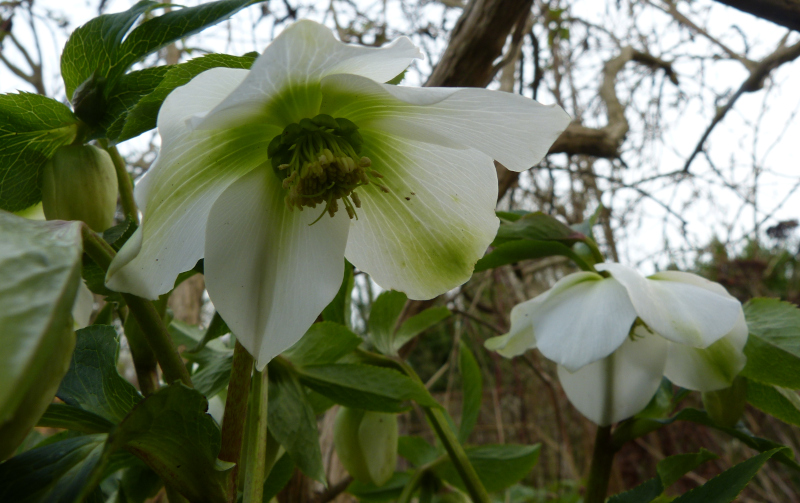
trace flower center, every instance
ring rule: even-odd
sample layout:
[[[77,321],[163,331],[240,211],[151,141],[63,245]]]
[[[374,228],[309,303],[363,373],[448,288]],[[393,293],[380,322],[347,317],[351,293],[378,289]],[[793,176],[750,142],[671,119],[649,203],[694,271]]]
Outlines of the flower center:
[[[319,218],[327,212],[332,218],[339,209],[338,200],[341,199],[349,218],[357,218],[355,209],[361,207],[361,202],[354,189],[370,183],[369,177],[382,178],[380,174],[371,168],[371,159],[359,155],[363,141],[356,125],[347,119],[321,114],[311,119],[305,118],[296,123],[290,124],[269,143],[268,152],[272,166],[286,191],[285,202],[289,208],[315,207],[325,202],[325,209]],[[377,185],[382,191],[389,192],[385,186]]]

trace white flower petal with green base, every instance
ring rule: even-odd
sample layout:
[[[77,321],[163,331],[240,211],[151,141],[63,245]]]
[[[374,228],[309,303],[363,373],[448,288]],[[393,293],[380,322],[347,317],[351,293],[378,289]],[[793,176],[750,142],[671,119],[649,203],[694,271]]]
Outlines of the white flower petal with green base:
[[[364,140],[363,154],[370,158],[374,167],[384,176],[376,182],[389,188],[388,194],[372,183],[356,189],[362,204],[357,220],[352,221],[346,256],[355,266],[368,273],[382,288],[403,291],[412,299],[430,299],[467,281],[471,276],[475,263],[483,254],[496,233],[499,223],[494,211],[497,198],[497,178],[491,159],[474,150],[454,150],[441,146],[394,138],[380,132],[361,129]]]
[[[507,358],[512,358],[522,354],[528,350],[536,347],[536,340],[532,325],[528,313],[528,304],[537,300],[533,299],[526,302],[521,303],[512,308],[510,316],[511,327],[509,333],[486,340],[484,345],[487,349],[495,351]]]
[[[616,263],[604,263],[595,265],[597,270],[608,272],[625,287],[638,316],[653,330],[662,336],[674,342],[700,348],[707,347],[731,331],[738,319],[741,309],[741,304],[726,293],[721,292],[710,282],[705,283],[696,277],[689,279],[686,274],[679,275],[661,274],[645,278],[633,269]]]
[[[573,371],[607,356],[619,347],[628,335],[636,316],[624,288],[614,280],[591,272],[577,272],[562,278],[549,290],[533,299],[521,304],[519,323],[531,325],[536,341],[536,345],[545,357]],[[512,324],[511,332],[518,332],[521,338],[530,333],[518,329]],[[512,344],[513,351],[521,350],[524,344]]]
[[[137,185],[138,199],[146,209],[141,226],[120,251],[108,270],[105,283],[112,289],[154,299],[172,289],[178,274],[191,268],[203,255],[206,223],[212,204],[228,186],[250,170],[266,161],[267,144],[281,129],[267,125],[248,125],[220,131],[193,131],[186,123],[190,115],[210,110],[224,98],[225,90],[232,92],[243,79],[243,70],[215,69],[199,75],[188,84],[173,91],[165,101],[159,115],[159,130],[164,140],[158,159],[143,183]]]
[[[258,370],[262,369],[272,358],[297,342],[336,294],[342,281],[344,249],[347,241],[349,220],[344,212],[337,213],[334,218],[324,218],[310,225],[320,213],[309,208],[304,211],[290,210],[284,203],[280,181],[274,175],[270,166],[261,166],[251,171],[229,187],[215,202],[209,216],[205,247],[205,275],[207,288],[216,308],[243,346],[256,358]]]
[[[586,417],[600,426],[607,426],[632,416],[644,409],[657,391],[662,378],[666,358],[668,342],[662,338],[637,329],[637,335],[633,340],[627,339],[612,355],[581,368],[575,372],[570,372],[562,366],[557,368],[558,377],[570,402]]]
[[[394,136],[451,147],[471,148],[480,151],[501,163],[510,170],[525,171],[541,161],[554,141],[569,124],[570,118],[560,107],[546,106],[519,95],[473,88],[417,88],[388,85],[354,75],[333,75],[322,80],[323,101],[321,109],[330,115],[347,117],[361,127],[381,130]]]
[[[252,66],[248,77],[237,90],[218,106],[211,115],[200,123],[200,128],[220,128],[232,123],[266,118],[284,126],[289,123],[312,117],[319,113],[320,99],[320,81],[326,76],[336,74],[353,74],[384,83],[403,72],[414,60],[423,58],[420,51],[407,37],[401,37],[381,48],[374,48],[344,44],[338,41],[330,30],[322,25],[308,20],[301,20],[286,28],[265,50]]]
[[[680,344],[670,343],[665,372],[665,376],[674,383],[685,388],[703,392],[711,391],[726,388],[732,385],[734,379],[745,366],[747,359],[743,352],[748,336],[748,329],[743,312],[731,332],[705,349],[695,348]]]

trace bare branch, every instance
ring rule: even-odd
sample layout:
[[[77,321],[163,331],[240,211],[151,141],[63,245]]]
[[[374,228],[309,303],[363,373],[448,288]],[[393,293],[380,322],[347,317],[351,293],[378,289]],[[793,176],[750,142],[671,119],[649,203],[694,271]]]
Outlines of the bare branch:
[[[796,31],[800,31],[800,0],[760,0],[756,1],[750,0],[716,0],[718,2],[750,14]]]

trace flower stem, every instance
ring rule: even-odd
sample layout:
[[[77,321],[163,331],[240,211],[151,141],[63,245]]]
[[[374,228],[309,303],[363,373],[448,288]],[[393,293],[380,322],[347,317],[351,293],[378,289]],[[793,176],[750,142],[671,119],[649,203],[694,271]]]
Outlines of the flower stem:
[[[427,468],[421,467],[414,472],[411,478],[405,486],[402,492],[396,501],[396,503],[410,503],[415,492],[427,471]]]
[[[489,496],[457,437],[450,427],[442,409],[425,406],[424,411],[439,440],[445,448],[453,464],[460,476],[473,502],[478,503],[492,503]],[[413,379],[421,383],[422,381],[413,369],[406,362],[399,362],[406,374]]]
[[[250,400],[248,405],[246,438],[247,444],[243,458],[243,464],[245,468],[243,503],[261,503],[263,498],[263,490],[264,482],[268,474],[266,463],[268,428],[268,370],[266,366],[262,372],[254,371],[250,393]]]
[[[598,426],[596,436],[586,494],[584,501],[586,503],[603,503],[606,499],[613,460],[616,451],[612,444],[611,426]]]
[[[235,501],[239,466],[247,412],[248,399],[251,382],[251,376],[253,365],[253,358],[237,340],[234,350],[231,374],[223,418],[220,451],[218,456],[220,460],[236,463],[236,467],[231,470],[231,478],[229,482],[229,494]]]
[[[124,160],[115,146],[109,147],[107,140],[100,140],[99,143],[110,155],[114,165],[117,177],[120,196],[120,200],[124,215],[139,225],[138,210],[133,194],[133,185]]]
[[[165,380],[169,383],[180,381],[191,388],[192,384],[189,373],[171,338],[167,328],[152,302],[127,293],[122,293],[123,298],[127,304],[130,312],[136,320],[147,343],[155,355],[162,369]],[[83,224],[82,232],[84,251],[99,266],[106,272],[116,252],[96,233]]]
[[[149,396],[158,389],[157,359],[140,328],[138,323],[129,311],[124,323],[124,332],[128,341],[140,390],[144,396]]]

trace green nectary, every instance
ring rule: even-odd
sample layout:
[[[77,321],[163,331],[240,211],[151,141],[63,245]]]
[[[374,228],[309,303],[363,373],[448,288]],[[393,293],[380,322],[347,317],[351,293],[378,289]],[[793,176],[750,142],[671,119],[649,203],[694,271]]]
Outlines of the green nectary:
[[[84,222],[95,231],[102,232],[113,225],[117,202],[118,183],[113,162],[107,152],[91,145],[67,145],[59,148],[45,166],[42,176],[42,200],[44,213],[48,220],[79,220]]]
[[[354,189],[370,183],[370,177],[381,178],[381,174],[371,169],[371,159],[360,156],[363,139],[356,124],[344,118],[335,118],[325,114],[320,114],[310,119],[305,118],[296,123],[290,124],[269,143],[268,152],[273,169],[287,191],[284,201],[289,208],[315,207],[325,202],[325,210],[332,217],[338,210],[338,199],[342,201],[349,218],[356,218],[355,209],[361,206],[360,199]],[[378,185],[381,190],[388,191],[386,187]]]
[[[361,482],[382,486],[392,477],[397,463],[398,433],[397,414],[367,411],[345,407],[341,407],[336,416],[334,428],[334,444],[339,459],[353,478]]]

